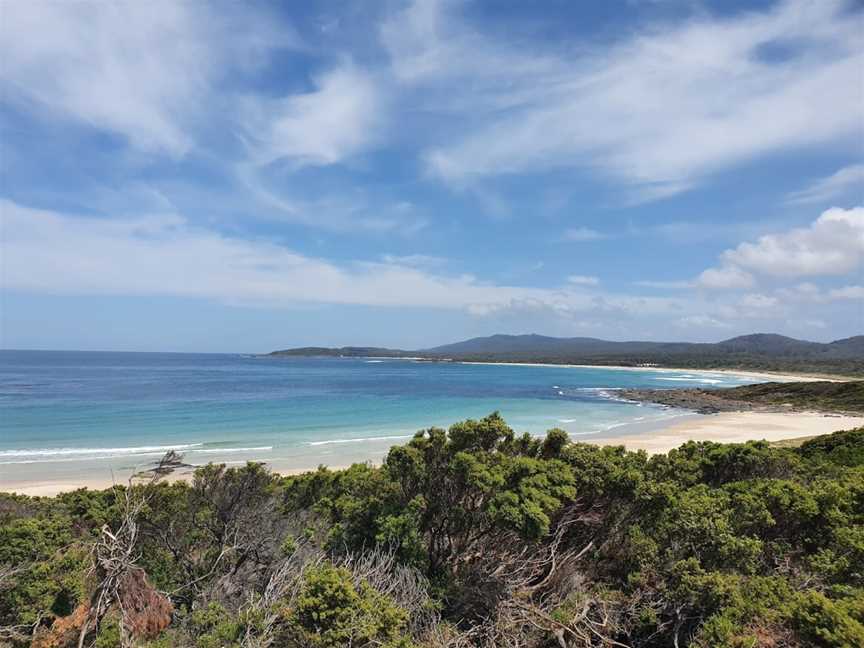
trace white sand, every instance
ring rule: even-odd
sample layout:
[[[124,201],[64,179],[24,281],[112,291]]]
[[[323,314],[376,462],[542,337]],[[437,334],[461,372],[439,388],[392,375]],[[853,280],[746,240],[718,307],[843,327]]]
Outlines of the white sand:
[[[28,481],[0,481],[0,492],[9,492],[32,496],[41,496],[52,497],[60,493],[83,488],[94,490],[101,490],[109,488],[115,485],[127,485],[130,474],[115,474],[113,480],[110,475],[38,482]],[[318,465],[305,468],[301,468],[282,466],[277,462],[266,464],[269,469],[281,475],[293,475],[316,470]],[[182,481],[191,481],[193,474],[191,470],[181,472],[175,472],[163,479],[167,482]],[[348,464],[328,467],[333,470],[348,468]],[[139,483],[147,479],[134,481]]]
[[[728,369],[704,369],[661,367],[645,367],[602,365],[570,364],[540,363],[498,362],[479,362],[457,361],[461,364],[521,366],[567,368],[608,369],[606,370],[673,373],[683,372],[708,376],[715,375],[726,375],[757,378],[772,381],[790,382],[807,381],[844,382],[848,380],[858,380],[859,378],[820,374],[785,372],[755,371]]]
[[[702,415],[673,423],[667,427],[646,434],[593,439],[589,442],[604,445],[623,445],[632,450],[644,450],[652,454],[667,452],[689,440],[729,443],[738,443],[750,440],[776,441],[798,437],[820,435],[864,426],[864,417],[828,415],[814,412],[776,413],[748,412]]]

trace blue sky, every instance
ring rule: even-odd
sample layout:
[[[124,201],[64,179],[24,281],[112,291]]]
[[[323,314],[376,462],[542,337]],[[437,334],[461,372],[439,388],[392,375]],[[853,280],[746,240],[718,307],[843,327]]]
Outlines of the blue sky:
[[[227,2],[65,3],[4,1],[0,10],[0,215],[2,221],[2,348],[249,351],[304,345],[372,344],[416,348],[499,332],[633,339],[710,341],[765,330],[819,341],[864,333],[864,4],[850,0],[541,2]]]

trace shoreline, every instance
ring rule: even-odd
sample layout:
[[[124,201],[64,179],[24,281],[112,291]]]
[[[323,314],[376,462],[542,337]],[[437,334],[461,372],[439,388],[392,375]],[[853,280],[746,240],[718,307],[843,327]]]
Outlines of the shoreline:
[[[836,415],[810,411],[806,412],[724,412],[713,414],[695,414],[673,420],[669,424],[644,434],[633,433],[629,434],[592,438],[585,443],[610,446],[624,445],[628,450],[643,450],[650,454],[663,454],[689,441],[711,441],[721,443],[741,443],[752,440],[763,440],[771,442],[782,441],[798,437],[817,436],[864,426],[864,416]]]
[[[58,480],[50,480],[35,482],[30,481],[12,482],[0,485],[0,493],[33,496],[50,497],[84,488],[91,490],[105,490],[117,485],[127,485],[132,471],[127,471],[121,480],[119,475]],[[285,466],[280,468],[279,460],[275,462],[254,462],[262,463],[272,472],[282,476],[297,475],[317,470],[318,466],[303,468]],[[183,469],[171,473],[160,480],[169,483],[181,481],[191,482],[195,469]],[[324,466],[330,470],[343,470],[349,468],[351,464],[345,465]],[[134,483],[146,483],[147,478],[135,479]],[[375,465],[381,462],[364,462]]]
[[[681,409],[679,415],[666,420],[625,424],[613,435],[582,437],[570,437],[573,442],[606,446],[623,446],[632,451],[642,450],[650,454],[665,453],[689,441],[711,441],[721,443],[741,443],[751,440],[782,441],[801,437],[816,436],[864,426],[864,416],[835,415],[816,412],[726,412],[714,414],[699,414]],[[116,484],[127,484],[129,474],[112,473],[101,477],[94,476],[78,477],[61,480],[20,480],[0,484],[0,492],[32,496],[53,497],[60,493],[79,489],[104,490]],[[270,462],[263,462],[268,469],[280,475],[287,476],[315,471],[320,464],[305,466],[291,465],[288,460],[277,460]],[[193,471],[188,469],[173,473],[166,477],[166,481],[190,481]],[[352,465],[340,462],[336,465],[325,466],[331,470],[342,470]],[[381,459],[356,462],[379,466]]]
[[[740,370],[724,368],[720,369],[703,369],[664,367],[639,367],[616,365],[560,364],[554,363],[479,361],[456,361],[455,363],[472,365],[523,366],[563,368],[602,369],[621,371],[640,371],[666,373],[671,372],[684,372],[696,374],[721,375],[727,375],[777,380],[785,382],[811,381],[824,382],[843,382],[859,379],[847,376],[791,372],[779,372]]]
[[[417,356],[281,356],[270,354],[262,354],[255,357],[332,357],[387,361],[410,361],[428,363],[446,363],[472,365],[516,366],[563,368],[602,369],[621,371],[680,372],[720,375],[728,375],[793,382],[800,381],[842,382],[859,380],[863,377],[834,374],[827,374],[807,372],[735,369],[731,368],[695,368],[656,366],[646,367],[623,365],[584,364],[504,361],[459,360],[461,359]]]

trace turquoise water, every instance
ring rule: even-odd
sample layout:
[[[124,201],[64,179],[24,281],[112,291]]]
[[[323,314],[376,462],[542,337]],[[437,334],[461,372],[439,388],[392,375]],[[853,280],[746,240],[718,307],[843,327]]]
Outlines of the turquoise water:
[[[614,390],[623,387],[724,386],[753,382],[752,378],[697,372],[416,362],[409,360],[345,358],[260,358],[241,355],[0,351],[0,483],[44,480],[46,475],[59,479],[145,466],[169,449],[181,450],[189,463],[264,461],[283,468],[303,468],[381,458],[389,446],[409,438],[416,430],[500,411],[514,429],[538,434],[559,426],[580,439],[627,432],[628,425],[655,422],[681,413],[663,408],[620,401]]]

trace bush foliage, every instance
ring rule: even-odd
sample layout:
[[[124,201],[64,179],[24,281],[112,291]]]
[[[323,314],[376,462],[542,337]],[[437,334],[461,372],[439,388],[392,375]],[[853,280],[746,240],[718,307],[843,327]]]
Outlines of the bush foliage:
[[[779,448],[757,441],[740,444],[690,442],[663,456],[570,442],[563,430],[551,430],[544,439],[515,434],[497,413],[484,418],[419,432],[407,445],[393,447],[380,467],[365,465],[280,477],[253,463],[235,469],[215,464],[198,468],[191,481],[151,482],[101,491],[79,490],[50,499],[0,495],[0,645],[181,647],[196,648],[383,646],[391,648],[506,646],[533,648],[589,646],[691,647],[864,646],[864,428],[816,438],[796,448]]]

